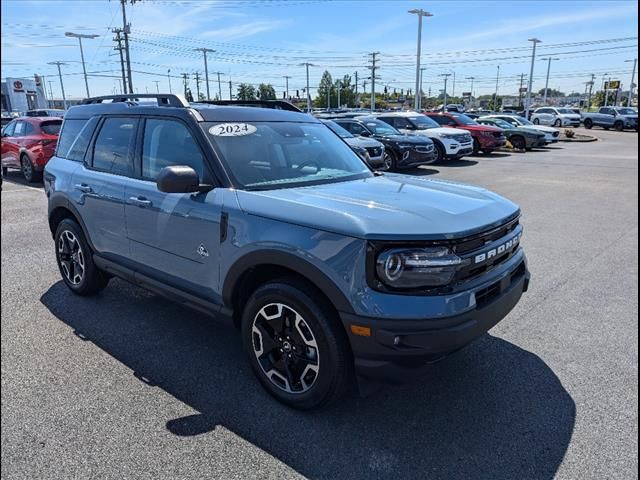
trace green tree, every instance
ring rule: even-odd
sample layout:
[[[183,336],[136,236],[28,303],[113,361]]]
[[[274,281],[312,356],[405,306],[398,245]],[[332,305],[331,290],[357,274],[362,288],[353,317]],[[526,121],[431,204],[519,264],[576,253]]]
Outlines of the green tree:
[[[238,85],[237,94],[237,99],[243,101],[256,100],[256,88],[249,84],[242,83]]]
[[[323,74],[318,87],[318,96],[314,100],[314,106],[319,107],[325,107],[332,104],[331,97],[335,97],[335,88],[331,74],[327,70]]]
[[[202,92],[200,92],[198,96],[198,100],[202,101],[206,100],[206,95]]]
[[[567,95],[565,93],[555,89],[551,88],[549,88],[547,92],[547,96],[550,97],[563,97]],[[538,95],[539,95],[543,96],[545,91],[544,87],[538,91]]]
[[[352,80],[350,75],[346,75],[340,80],[336,80],[334,87],[337,96],[338,89],[340,89],[340,104],[348,107],[352,107],[356,106],[355,85],[350,84]],[[337,97],[336,99],[336,106],[337,104]]]
[[[261,83],[258,88],[258,95],[261,100],[276,100],[276,93],[274,88],[271,84],[267,84]]]
[[[604,91],[597,91],[592,98],[592,105],[597,107],[604,106],[605,101],[603,100],[605,99],[604,95]],[[608,100],[607,105],[613,105],[615,101],[615,91],[608,91]]]

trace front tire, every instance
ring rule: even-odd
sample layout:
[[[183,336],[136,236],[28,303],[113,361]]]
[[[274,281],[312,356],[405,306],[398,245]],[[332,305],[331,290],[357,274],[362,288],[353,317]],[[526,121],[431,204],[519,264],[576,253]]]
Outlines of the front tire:
[[[474,155],[478,155],[479,154],[481,149],[480,144],[477,139],[474,138],[473,141],[473,153]]]
[[[624,130],[624,126],[623,122],[618,121],[614,123],[614,129],[619,132]]]
[[[540,123],[539,119],[537,118],[536,117],[533,121],[533,122],[535,125],[539,125]]]
[[[71,219],[63,219],[56,229],[55,237],[56,258],[63,281],[71,291],[79,295],[86,296],[94,295],[106,287],[109,279],[93,262],[92,252],[79,225]]]
[[[7,175],[8,171],[8,167],[2,167],[2,175],[5,176]]]
[[[593,126],[593,121],[590,119],[586,119],[584,122],[584,127],[587,129],[591,129]]]
[[[561,127],[561,121],[562,120],[558,119],[554,122],[554,126],[557,127]]]
[[[396,155],[393,151],[385,149],[381,170],[386,171],[394,171],[397,167]]]
[[[285,278],[267,283],[256,290],[247,303],[242,316],[242,336],[244,345],[254,372],[265,389],[279,401],[291,407],[303,410],[319,409],[342,398],[353,385],[353,363],[346,334],[332,307],[327,302],[314,288],[294,278]]]
[[[434,142],[435,149],[436,153],[436,158],[434,162],[432,163],[443,163],[446,158],[446,153],[444,148],[441,144],[437,143]]]
[[[525,141],[524,137],[523,137],[519,135],[514,135],[516,136],[511,137],[510,141],[514,149],[519,150],[524,150],[526,145],[526,141]]]

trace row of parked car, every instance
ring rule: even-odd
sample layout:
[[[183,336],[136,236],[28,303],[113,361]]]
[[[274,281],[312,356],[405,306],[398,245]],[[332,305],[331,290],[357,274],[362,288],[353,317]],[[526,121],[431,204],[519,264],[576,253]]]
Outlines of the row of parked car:
[[[560,131],[552,127],[534,124],[519,116],[494,114],[473,119],[463,113],[453,112],[377,112],[364,114],[359,112],[316,113],[330,128],[339,135],[374,168],[385,170],[396,170],[461,158],[468,155],[481,153],[487,154],[506,145],[507,141],[515,148],[526,151],[558,141]]]

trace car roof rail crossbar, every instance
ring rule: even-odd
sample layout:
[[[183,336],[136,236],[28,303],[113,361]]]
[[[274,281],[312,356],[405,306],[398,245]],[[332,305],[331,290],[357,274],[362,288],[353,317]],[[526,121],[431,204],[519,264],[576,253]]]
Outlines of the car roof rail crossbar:
[[[284,100],[203,100],[196,103],[224,106],[244,106],[266,108],[276,109],[297,112],[303,112],[298,107]]]
[[[180,95],[172,94],[139,94],[128,94],[110,95],[87,98],[83,100],[82,104],[97,104],[102,103],[106,100],[110,100],[114,103],[123,102],[134,102],[140,99],[156,99],[158,106],[190,107],[189,103],[185,98]]]

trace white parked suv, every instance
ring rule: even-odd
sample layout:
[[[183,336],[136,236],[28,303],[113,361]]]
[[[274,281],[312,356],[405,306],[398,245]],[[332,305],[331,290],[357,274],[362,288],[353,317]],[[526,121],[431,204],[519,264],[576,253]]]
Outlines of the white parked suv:
[[[568,108],[542,107],[534,111],[531,116],[531,121],[537,125],[548,125],[558,127],[572,126],[575,127],[579,126],[581,121],[581,116]]]
[[[437,155],[437,161],[442,161],[445,159],[458,159],[462,157],[473,153],[473,140],[470,133],[453,128],[443,127],[430,118],[418,112],[409,111],[407,112],[387,112],[374,115],[379,119],[384,121],[403,133],[410,134],[420,135],[429,137],[434,143]]]

